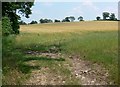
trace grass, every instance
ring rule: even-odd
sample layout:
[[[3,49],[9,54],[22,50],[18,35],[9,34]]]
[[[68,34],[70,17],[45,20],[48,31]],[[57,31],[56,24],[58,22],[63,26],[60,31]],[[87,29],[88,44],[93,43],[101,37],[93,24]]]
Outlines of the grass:
[[[2,84],[2,31],[1,24],[1,20],[0,22],[0,87]]]
[[[11,71],[11,67],[15,68],[15,67],[11,65],[16,65],[17,71],[19,71],[20,75],[18,76],[24,77],[23,73],[25,74],[30,72],[31,70],[39,68],[37,67],[39,66],[32,67],[28,65],[25,64],[26,61],[30,61],[37,60],[40,62],[37,62],[40,67],[44,67],[46,66],[53,70],[53,68],[56,73],[62,73],[63,77],[67,75],[66,79],[71,75],[70,71],[63,67],[63,66],[57,66],[59,62],[62,65],[62,64],[67,61],[56,60],[49,60],[46,58],[39,58],[31,56],[31,57],[26,58],[26,54],[22,53],[28,50],[42,51],[46,51],[47,50],[52,46],[57,46],[62,50],[60,50],[63,54],[70,55],[72,54],[79,55],[84,59],[92,62],[96,62],[102,65],[108,69],[111,75],[110,80],[114,81],[117,85],[118,81],[118,69],[117,65],[118,61],[118,34],[117,30],[118,22],[106,21],[108,22],[101,21],[99,22],[96,21],[92,22],[85,22],[65,23],[46,24],[32,25],[25,25],[21,26],[21,34],[16,36],[11,37],[7,37],[7,41],[11,39],[9,38],[14,38],[12,42],[5,42],[5,40],[4,39],[5,44],[12,43],[8,45],[11,47],[12,52],[8,50],[7,54],[4,59],[5,63],[4,68],[8,67],[7,66],[12,66],[10,67],[9,67]],[[76,79],[72,83],[69,77],[66,84],[78,84]],[[9,75],[9,69],[8,68],[3,70],[8,73],[4,75],[6,76]],[[6,80],[6,77],[4,81],[10,81],[8,80],[10,79]],[[5,46],[5,52],[7,48]],[[12,61],[10,62],[8,64],[8,61]],[[14,41],[14,45],[12,45],[13,43]],[[20,83],[20,81],[17,82]]]

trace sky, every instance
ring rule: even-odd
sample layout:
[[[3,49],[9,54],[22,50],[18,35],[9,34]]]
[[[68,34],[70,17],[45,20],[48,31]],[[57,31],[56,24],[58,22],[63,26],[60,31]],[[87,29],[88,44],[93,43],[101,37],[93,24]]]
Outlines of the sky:
[[[30,23],[32,20],[40,22],[39,21],[42,17],[43,19],[46,18],[54,20],[57,19],[61,20],[68,16],[73,16],[77,19],[74,21],[79,21],[77,20],[79,16],[83,16],[83,19],[88,21],[91,20],[96,20],[96,16],[101,16],[99,17],[103,18],[102,15],[103,12],[115,13],[117,19],[118,17],[118,2],[94,2],[90,1],[76,2],[41,2],[35,1],[34,5],[31,9],[32,11],[32,15],[31,13],[30,18],[28,18],[22,17],[21,19],[27,23]]]

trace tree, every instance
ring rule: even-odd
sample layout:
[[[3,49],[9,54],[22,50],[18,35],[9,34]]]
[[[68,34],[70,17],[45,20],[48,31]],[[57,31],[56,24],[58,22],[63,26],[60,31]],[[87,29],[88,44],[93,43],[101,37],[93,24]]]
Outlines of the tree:
[[[52,23],[53,21],[51,19],[47,19],[47,23]]]
[[[69,17],[66,17],[65,20],[65,22],[70,22]]]
[[[54,22],[50,19],[40,19],[40,21],[39,19],[40,23],[50,23]]]
[[[42,19],[38,20],[41,22],[39,23],[44,23],[44,20]]]
[[[26,25],[26,23],[25,22],[21,20],[19,23],[21,25]]]
[[[76,19],[75,18],[74,16],[70,16],[68,19],[72,22]]]
[[[110,18],[109,16],[110,20],[116,20],[115,15],[114,13],[111,13]]]
[[[109,16],[110,14],[107,12],[103,12],[103,20],[106,20]]]
[[[69,17],[66,17],[66,18],[61,21],[63,22],[70,22]]]
[[[37,21],[31,21],[30,25],[31,24],[37,24]]]
[[[29,18],[29,15],[32,14],[31,9],[29,9],[33,6],[34,2],[2,2],[2,17],[7,16],[10,20],[12,28],[14,34],[19,34],[19,23],[20,17],[17,13],[18,10],[18,13],[22,14],[20,15],[27,17],[25,18]]]
[[[79,21],[83,21],[83,17],[81,16],[79,17],[78,18]]]
[[[66,22],[65,18],[64,20],[63,18],[62,22]]]
[[[98,16],[97,15],[96,19],[99,20],[102,18]]]
[[[55,19],[54,23],[55,22],[60,22],[60,20]]]

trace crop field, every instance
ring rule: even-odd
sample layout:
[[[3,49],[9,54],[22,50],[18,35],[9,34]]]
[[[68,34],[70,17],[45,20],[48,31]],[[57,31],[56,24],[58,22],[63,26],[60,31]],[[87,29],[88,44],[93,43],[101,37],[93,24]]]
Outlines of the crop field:
[[[3,84],[23,84],[32,85],[30,84],[39,85],[77,85],[75,84],[82,85],[96,85],[117,84],[119,83],[118,78],[118,22],[108,21],[82,21],[84,22],[65,23],[37,24],[25,25],[21,25],[20,28],[20,34],[15,36],[16,35],[12,35],[6,38],[11,42],[9,43],[15,43],[12,45],[8,45],[11,46],[11,51],[7,51],[9,54],[5,56],[3,60],[5,63],[3,64],[4,68],[3,69],[5,74],[3,76]],[[5,40],[3,43],[7,43]],[[11,40],[11,38],[15,38]]]

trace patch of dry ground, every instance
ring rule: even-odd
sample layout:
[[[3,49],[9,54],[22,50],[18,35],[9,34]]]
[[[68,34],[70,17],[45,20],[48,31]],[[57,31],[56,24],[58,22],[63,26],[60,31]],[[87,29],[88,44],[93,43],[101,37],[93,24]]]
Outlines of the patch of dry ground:
[[[57,76],[56,74],[52,73],[50,73],[50,69],[48,68],[44,68],[46,67],[42,68],[39,70],[35,70],[31,72],[31,76],[29,80],[26,81],[26,85],[60,85],[64,84],[64,82],[61,77],[62,76]]]
[[[68,60],[70,61],[70,64],[66,63],[65,65],[64,63],[64,67],[68,68],[71,72],[74,77],[75,75],[75,78],[79,80],[78,82],[82,85],[105,85],[112,84],[108,79],[109,75],[107,70],[103,67],[102,67],[96,63],[94,63],[94,64],[88,61],[80,59],[80,56],[76,56],[72,55],[74,56],[69,56]],[[38,70],[34,70],[31,72],[31,76],[30,77],[26,82],[25,84],[28,85],[64,85],[66,81],[64,77],[55,73],[56,72],[52,71],[47,67],[42,67],[42,68]],[[55,59],[60,58],[61,55],[62,57],[64,56],[60,53],[43,53],[36,51],[28,51],[30,52],[26,52],[29,53],[31,55],[37,55]],[[26,63],[33,66],[36,65],[36,61],[38,60],[33,60],[28,62]],[[72,82],[72,79],[71,80]]]
[[[79,56],[71,56],[71,59],[70,59],[72,63],[72,67],[71,68],[72,74],[76,76],[77,79],[78,77],[81,81],[81,84],[84,85],[106,85],[111,84],[108,80],[108,75],[109,77],[108,71],[109,70],[107,70],[103,67],[102,67],[96,63],[94,63],[94,64],[89,61],[83,60],[81,60]]]

